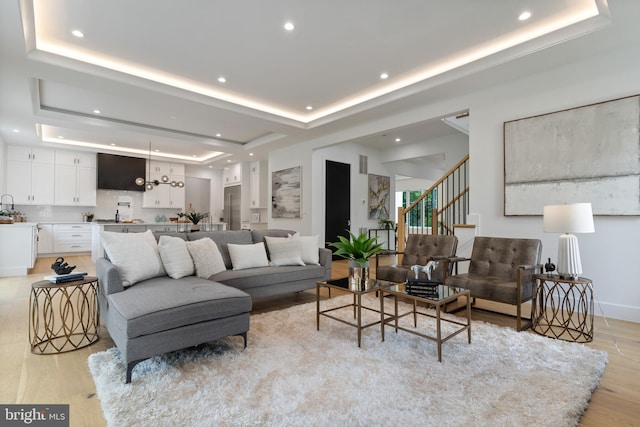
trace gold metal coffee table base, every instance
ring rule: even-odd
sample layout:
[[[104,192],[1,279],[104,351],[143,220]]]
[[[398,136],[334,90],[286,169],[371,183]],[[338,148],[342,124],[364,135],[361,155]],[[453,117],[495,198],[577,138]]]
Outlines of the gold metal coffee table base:
[[[467,341],[471,345],[471,313],[470,294],[469,290],[442,285],[436,286],[437,292],[431,295],[410,292],[405,284],[398,284],[382,289],[380,296],[381,310],[384,311],[384,298],[387,294],[393,296],[394,304],[394,315],[388,319],[381,319],[382,331],[382,342],[385,336],[385,325],[393,327],[396,333],[401,330],[436,342],[437,348],[438,361],[442,363],[442,344],[462,332],[467,332]],[[417,328],[417,319],[418,315],[435,319],[436,327],[436,336],[427,335],[399,325],[398,319],[413,314],[413,326]],[[448,304],[456,301],[463,296],[466,300],[466,317],[460,317],[460,321],[442,317],[442,308]],[[413,301],[413,310],[402,314],[398,314],[398,298],[407,299]],[[417,302],[421,302],[435,308],[435,315],[417,311]],[[443,337],[442,322],[457,325],[456,329],[447,335]]]
[[[44,280],[33,283],[30,299],[30,319],[29,338],[31,346],[31,352],[35,354],[55,354],[71,351],[85,347],[99,340],[99,311],[97,298],[98,286],[97,278],[88,276],[81,280],[58,284]]]

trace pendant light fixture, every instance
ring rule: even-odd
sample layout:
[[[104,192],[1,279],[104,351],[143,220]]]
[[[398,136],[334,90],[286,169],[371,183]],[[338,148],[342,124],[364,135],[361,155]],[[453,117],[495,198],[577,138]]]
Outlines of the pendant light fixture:
[[[147,191],[151,191],[156,186],[163,184],[168,184],[173,187],[184,188],[184,182],[180,181],[170,181],[170,178],[166,175],[162,175],[158,181],[158,179],[152,180],[150,178],[151,146],[151,142],[149,142],[149,150],[147,170],[147,181],[143,177],[139,177],[135,179],[135,183],[139,186],[145,186]]]

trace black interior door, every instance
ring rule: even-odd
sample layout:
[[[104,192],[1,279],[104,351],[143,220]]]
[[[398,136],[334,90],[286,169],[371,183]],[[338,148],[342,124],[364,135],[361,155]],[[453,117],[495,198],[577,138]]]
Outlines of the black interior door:
[[[325,242],[333,242],[337,241],[339,235],[347,237],[349,232],[345,231],[350,229],[350,164],[331,161],[326,161],[325,203]]]

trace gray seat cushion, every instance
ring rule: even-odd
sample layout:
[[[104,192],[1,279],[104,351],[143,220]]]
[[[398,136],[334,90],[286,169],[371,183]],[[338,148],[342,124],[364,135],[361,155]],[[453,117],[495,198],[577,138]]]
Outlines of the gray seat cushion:
[[[238,289],[247,289],[259,287],[278,285],[284,282],[293,282],[312,279],[319,280],[324,277],[324,272],[325,268],[322,266],[309,265],[307,266],[289,266],[267,267],[260,267],[241,270],[226,270],[210,277],[209,280],[219,281]]]
[[[517,282],[503,277],[468,274],[459,274],[447,278],[446,285],[464,288],[470,290],[471,296],[483,299],[515,305],[517,304],[516,292]],[[521,284],[521,301],[528,301],[532,296],[532,284],[531,280],[525,281]]]
[[[108,302],[118,326],[129,339],[168,330],[179,327],[223,318],[243,313],[249,315],[252,305],[251,297],[241,290],[219,283],[191,276],[176,280],[166,276],[139,282],[125,291],[109,295]]]

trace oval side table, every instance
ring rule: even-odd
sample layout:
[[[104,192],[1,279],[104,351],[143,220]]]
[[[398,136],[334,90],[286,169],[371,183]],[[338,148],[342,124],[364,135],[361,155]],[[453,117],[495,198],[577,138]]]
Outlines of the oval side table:
[[[96,277],[86,275],[85,279],[56,284],[44,279],[31,285],[29,338],[31,346],[31,352],[35,354],[55,354],[71,351],[85,347],[99,340],[99,311],[97,295],[98,289],[98,281]]]
[[[593,338],[594,308],[592,280],[582,277],[574,279],[563,279],[557,275],[535,274],[533,278],[536,293],[532,301],[532,330],[541,335],[564,340],[582,343],[591,342]]]

